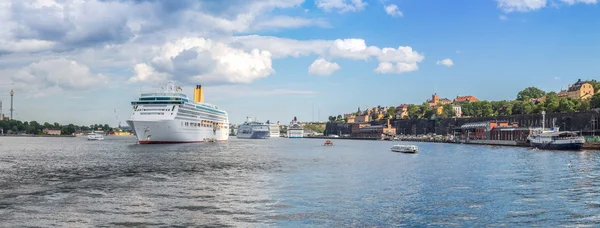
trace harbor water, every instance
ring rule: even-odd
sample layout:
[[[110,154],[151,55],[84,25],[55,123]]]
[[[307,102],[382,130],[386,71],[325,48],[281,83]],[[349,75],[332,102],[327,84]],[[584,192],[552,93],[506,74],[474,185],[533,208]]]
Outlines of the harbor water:
[[[135,138],[107,136],[104,141],[87,141],[84,137],[58,138],[0,137],[0,227],[30,226],[43,227],[185,226],[238,227],[350,227],[427,226],[441,227],[528,226],[554,227],[561,226],[600,226],[600,151],[536,151],[526,148],[408,142],[331,140],[335,146],[323,146],[323,139],[285,139],[245,140],[233,138],[223,143],[160,145],[136,145]],[[394,153],[389,150],[393,144],[414,144],[419,146],[419,154]]]

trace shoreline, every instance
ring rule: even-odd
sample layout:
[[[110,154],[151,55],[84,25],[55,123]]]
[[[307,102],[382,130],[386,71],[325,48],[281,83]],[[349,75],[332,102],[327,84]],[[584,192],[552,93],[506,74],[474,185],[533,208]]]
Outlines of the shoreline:
[[[70,137],[76,137],[78,136],[70,135],[0,135],[0,137],[55,137],[59,138]]]
[[[532,147],[525,142],[519,141],[514,141],[492,140],[472,140],[466,141],[467,140],[456,141],[442,140],[430,139],[414,139],[405,138],[397,141],[416,142],[436,143],[459,144],[477,145],[496,146],[519,147]],[[334,138],[336,137],[317,136],[312,137],[305,137],[303,138],[318,139],[324,139],[333,140],[337,139],[352,140],[363,140],[386,141],[392,141],[390,140],[381,140],[381,138],[364,138],[344,137]],[[600,143],[588,143],[590,142],[584,144],[582,150],[600,150]]]

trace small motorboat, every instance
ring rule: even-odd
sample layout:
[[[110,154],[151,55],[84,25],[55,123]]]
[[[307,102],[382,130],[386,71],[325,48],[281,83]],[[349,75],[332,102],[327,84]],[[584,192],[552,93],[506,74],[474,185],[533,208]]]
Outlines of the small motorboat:
[[[330,140],[326,140],[328,141],[325,141],[324,146],[333,146],[333,144]]]
[[[418,151],[418,147],[414,145],[395,145],[390,149],[395,152],[410,153],[417,153]]]
[[[103,135],[99,134],[95,132],[94,132],[87,134],[87,140],[94,140],[99,141],[104,140],[104,139]]]

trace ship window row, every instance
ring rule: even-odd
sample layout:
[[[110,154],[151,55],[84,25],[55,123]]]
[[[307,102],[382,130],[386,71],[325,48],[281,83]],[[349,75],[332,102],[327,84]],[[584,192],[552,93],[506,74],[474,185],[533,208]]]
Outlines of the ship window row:
[[[183,101],[188,102],[188,99],[181,98],[169,97],[151,97],[149,98],[141,98],[138,100],[143,101]]]
[[[226,118],[222,116],[207,114],[203,113],[199,113],[191,111],[180,109],[178,113],[179,114],[186,114],[186,116],[190,116],[195,117],[197,116],[203,118],[211,119],[215,119],[223,121],[227,119]]]
[[[228,126],[222,123],[216,123],[208,121],[202,121],[201,123],[195,122],[181,122],[181,125],[187,127],[215,127],[221,129],[227,129],[228,127]]]
[[[154,112],[148,112],[144,113],[139,113],[142,115],[164,115],[164,113]]]
[[[171,111],[173,110],[167,109],[137,109],[137,111]]]
[[[188,109],[188,107],[184,107],[186,108],[181,110],[185,110],[185,111],[197,114],[203,114],[215,116],[216,117],[220,117],[224,115],[222,114],[221,114],[205,110],[197,109],[193,108]]]

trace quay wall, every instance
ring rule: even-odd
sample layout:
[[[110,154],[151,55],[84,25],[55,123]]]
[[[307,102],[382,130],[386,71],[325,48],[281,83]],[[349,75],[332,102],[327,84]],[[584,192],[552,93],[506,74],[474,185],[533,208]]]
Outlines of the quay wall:
[[[422,119],[418,119],[396,120],[392,122],[392,126],[396,128],[397,134],[422,135],[432,133],[439,135],[443,135],[452,134],[454,129],[459,127],[464,124],[468,123],[495,120],[505,120],[511,122],[516,122],[521,127],[541,127],[542,123],[542,114],[529,114],[527,115],[518,115],[504,116],[486,117],[464,118],[452,118],[432,120]],[[600,133],[600,113],[593,111],[589,112],[565,113],[546,113],[545,127],[551,127],[553,121],[561,130],[590,132],[595,131],[598,136]],[[340,122],[330,122],[326,124],[324,135],[337,134],[351,134],[351,124]],[[371,125],[379,125],[386,124],[386,121],[370,121]]]
[[[410,120],[399,120],[393,121],[398,133],[411,134],[413,135],[433,133],[440,135],[452,134],[454,128],[457,128],[466,123],[478,122],[496,120],[505,120],[511,122],[516,122],[521,127],[542,127],[542,114],[530,114],[528,115],[521,115],[501,116],[489,117],[467,118],[452,118],[433,120],[416,119]],[[591,132],[593,131],[600,132],[598,127],[599,123],[600,113],[596,112],[581,112],[577,113],[546,113],[545,126],[550,128],[554,119],[556,126],[562,130]]]

